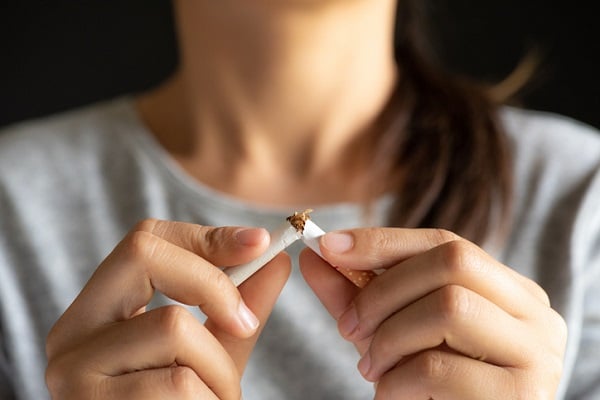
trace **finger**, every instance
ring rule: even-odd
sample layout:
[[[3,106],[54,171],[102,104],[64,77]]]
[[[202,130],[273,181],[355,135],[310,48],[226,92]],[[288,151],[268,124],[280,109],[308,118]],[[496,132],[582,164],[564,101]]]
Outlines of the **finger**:
[[[105,391],[100,398],[113,399],[142,400],[156,400],[169,399],[194,400],[198,399],[215,400],[222,400],[225,398],[220,398],[198,377],[194,371],[187,367],[176,366],[172,367],[139,371],[110,378],[110,383],[105,385]]]
[[[349,307],[356,295],[362,290],[340,274],[318,255],[309,249],[305,249],[300,254],[299,259],[300,269],[307,283],[312,289],[321,302],[334,319],[338,320],[345,312]],[[369,337],[361,340],[353,341],[360,355],[364,354],[368,348],[371,338]]]
[[[530,362],[533,349],[539,346],[538,337],[532,337],[530,328],[524,323],[514,318],[486,299],[467,289],[457,286],[446,286],[408,306],[382,323],[373,336],[369,349],[359,364],[359,368],[367,380],[375,381],[401,361],[404,357],[444,345],[455,351],[471,358],[502,366],[521,367]]]
[[[89,316],[91,324],[98,325],[129,318],[141,307],[145,306],[151,300],[155,289],[172,299],[188,305],[198,305],[208,315],[238,335],[247,335],[248,327],[242,311],[243,304],[237,289],[224,273],[209,262],[193,253],[149,233],[137,231],[121,242],[82,291],[79,306],[88,310],[92,304],[96,312]],[[106,295],[111,293],[117,296]]]
[[[220,400],[199,378],[189,367],[173,366],[169,367],[137,371],[122,375],[111,377],[87,374],[82,380],[79,376],[75,379],[63,379],[62,377],[46,379],[52,399],[74,400],[83,399],[93,400],[98,399],[131,400],[195,399]]]
[[[377,384],[375,400],[384,399],[404,399],[427,400],[435,399],[454,400],[477,400],[481,399],[496,400],[523,398],[530,398],[523,393],[514,393],[516,385],[513,377],[508,370],[503,368],[455,354],[438,350],[430,350],[419,354],[384,375]],[[548,396],[536,398],[552,398]]]
[[[309,249],[304,249],[299,256],[299,261],[300,269],[307,283],[315,293],[321,302],[331,315],[337,320],[346,310],[356,296],[360,291],[360,289],[342,276],[318,255]]]
[[[183,222],[148,219],[139,223],[133,230],[150,233],[184,249],[189,250],[213,264],[221,267],[237,265],[255,258],[265,250],[269,243],[269,233],[262,228],[228,227],[219,227],[205,226]]]
[[[426,295],[448,285],[456,285],[468,288],[496,304],[512,316],[522,319],[534,318],[540,310],[547,309],[547,305],[539,300],[538,296],[533,294],[516,279],[509,269],[492,258],[472,243],[465,241],[452,241],[406,260],[394,268],[389,269],[375,279],[357,295],[353,305],[339,320],[339,328],[343,336],[350,340],[358,340],[371,335],[382,322],[398,310]]]
[[[125,237],[102,263],[80,294],[54,327],[48,340],[49,352],[63,343],[68,343],[80,335],[84,335],[98,327],[112,322],[125,320],[137,314],[152,299],[155,288],[173,299],[186,304],[199,305],[206,314],[235,335],[248,336],[254,333],[256,326],[254,317],[241,300],[238,290],[224,274],[210,262],[193,252],[145,230],[134,230]],[[264,250],[263,245],[247,245],[240,243],[226,245],[220,250],[215,248],[214,252],[236,252],[232,249],[249,248],[240,251],[237,259],[240,263],[248,261]],[[220,233],[205,234],[214,237],[236,236],[233,232],[239,232],[239,228],[210,228]],[[222,260],[227,257],[215,256],[212,258]]]
[[[358,229],[328,233],[321,238],[320,244],[323,255],[331,264],[353,269],[376,269],[393,267],[405,260],[444,244],[452,242],[476,246],[455,234],[446,230],[436,229],[370,228]],[[510,275],[544,304],[549,305],[548,296],[542,288],[535,282],[524,277],[506,266],[502,266],[506,273]]]
[[[240,375],[242,375],[249,357],[282,289],[289,276],[291,269],[291,263],[288,254],[281,253],[255,274],[243,283],[239,288],[245,302],[256,316],[260,322],[258,331],[252,336],[248,338],[240,338],[232,335],[210,319],[206,322],[206,326],[223,346],[238,368]]]
[[[79,374],[93,374],[105,377],[124,375],[137,371],[164,368],[173,365],[189,367],[220,399],[239,399],[239,386],[240,376],[233,361],[221,345],[201,323],[186,310],[179,306],[166,306],[144,313],[132,319],[104,327],[86,341],[74,346],[56,360],[53,359],[49,369],[68,368],[77,370]]]
[[[435,229],[370,228],[360,228],[346,231],[329,232],[322,236],[320,242],[321,250],[325,258],[333,264],[354,269],[372,269],[387,268],[395,265],[399,262],[443,244],[451,241],[460,240],[460,237],[448,231]]]

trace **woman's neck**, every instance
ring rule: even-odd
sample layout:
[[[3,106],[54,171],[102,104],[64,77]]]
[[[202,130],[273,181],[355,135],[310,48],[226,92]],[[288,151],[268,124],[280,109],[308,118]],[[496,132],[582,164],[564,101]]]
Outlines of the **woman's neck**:
[[[299,195],[289,190],[302,184],[309,193],[312,185],[327,185],[327,180],[340,182],[348,164],[356,159],[357,138],[368,130],[388,99],[397,78],[393,54],[393,32],[394,0],[276,0],[234,1],[179,0],[174,3],[179,30],[181,64],[173,78],[160,88],[140,97],[139,106],[142,115],[165,147],[193,176],[219,189],[260,202],[264,196],[278,203],[288,203]],[[333,200],[332,195],[324,195],[324,201]]]

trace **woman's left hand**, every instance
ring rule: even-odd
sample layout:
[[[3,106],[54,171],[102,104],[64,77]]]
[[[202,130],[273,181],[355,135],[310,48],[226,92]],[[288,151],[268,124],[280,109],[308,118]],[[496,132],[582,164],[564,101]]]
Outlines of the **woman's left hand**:
[[[553,399],[560,380],[566,339],[566,326],[563,320],[550,306],[548,296],[537,284],[495,260],[476,245],[449,232],[441,230],[385,228],[368,228],[325,234],[319,243],[323,254],[330,264],[360,270],[385,269],[363,289],[357,288],[310,250],[303,251],[300,262],[306,280],[335,319],[342,336],[355,344],[362,357],[357,366],[366,379],[376,383],[376,399],[454,399],[458,400],[481,399]]]

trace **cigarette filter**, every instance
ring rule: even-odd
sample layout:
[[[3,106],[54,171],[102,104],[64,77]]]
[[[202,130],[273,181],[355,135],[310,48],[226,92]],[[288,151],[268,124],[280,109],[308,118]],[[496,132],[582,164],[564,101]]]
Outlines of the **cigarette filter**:
[[[323,257],[319,245],[319,238],[325,234],[325,232],[311,220],[307,219],[305,222],[302,239],[305,244],[321,257]],[[354,270],[342,267],[334,266],[334,268],[358,287],[363,288],[367,284],[377,275],[372,271]]]

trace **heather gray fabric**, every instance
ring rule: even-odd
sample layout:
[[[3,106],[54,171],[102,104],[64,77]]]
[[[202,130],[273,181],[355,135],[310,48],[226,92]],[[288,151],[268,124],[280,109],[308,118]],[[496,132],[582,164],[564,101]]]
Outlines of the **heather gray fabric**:
[[[15,125],[0,132],[0,399],[47,399],[43,376],[45,367],[44,342],[48,330],[84,285],[94,269],[137,220],[147,217],[181,220],[211,225],[257,225],[273,229],[293,210],[267,208],[242,202],[207,188],[187,177],[168,157],[139,122],[128,96],[45,119]],[[540,282],[549,293],[552,303],[568,322],[570,333],[563,386],[560,399],[600,399],[600,194],[600,135],[586,126],[552,115],[507,109],[502,112],[515,148],[516,183],[514,228],[505,247],[490,251],[505,263]],[[372,385],[362,380],[355,367],[358,358],[351,345],[338,338],[336,326],[295,269],[258,344],[244,379],[245,400],[372,399]],[[312,217],[326,230],[364,224],[360,208],[349,203],[318,208]],[[383,223],[386,203],[384,198],[378,208],[376,224]],[[299,244],[290,251],[294,259]]]

